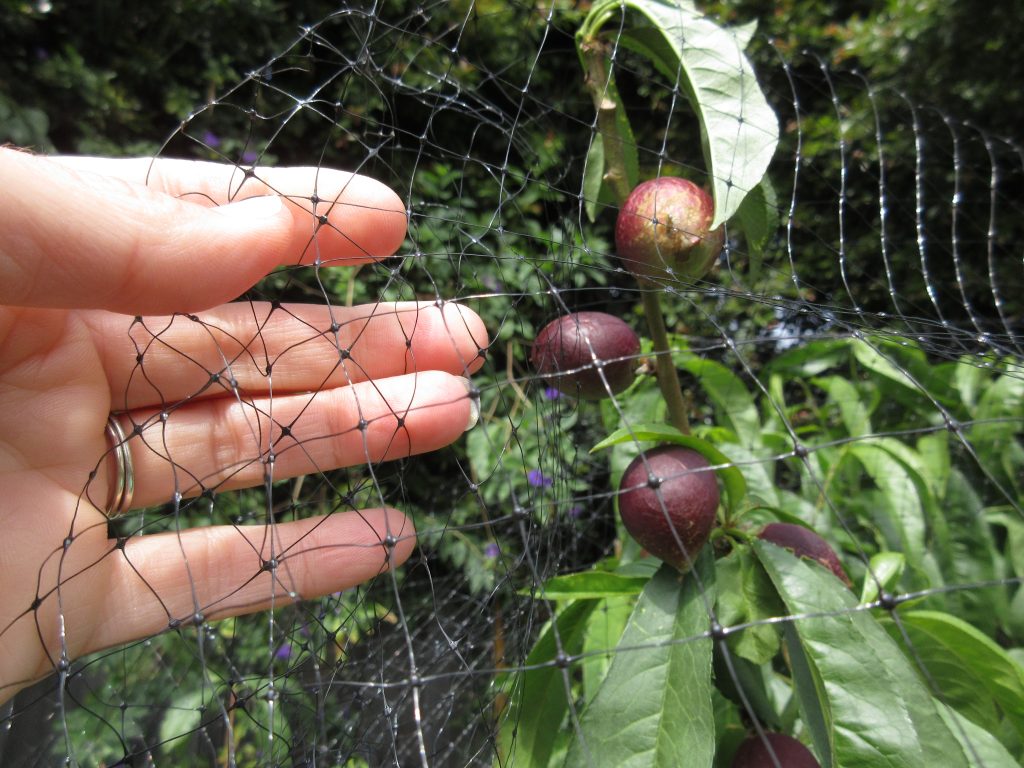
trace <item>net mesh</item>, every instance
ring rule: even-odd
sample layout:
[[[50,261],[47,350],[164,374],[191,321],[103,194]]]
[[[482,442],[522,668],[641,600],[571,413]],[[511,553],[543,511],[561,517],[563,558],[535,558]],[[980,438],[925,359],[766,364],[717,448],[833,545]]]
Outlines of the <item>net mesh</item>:
[[[528,361],[531,341],[548,320],[567,311],[596,310],[618,315],[643,333],[642,291],[659,291],[695,432],[717,443],[747,480],[751,526],[783,508],[835,543],[857,588],[880,567],[879,552],[901,552],[909,565],[903,578],[862,603],[889,609],[894,624],[911,597],[964,619],[1007,645],[1020,578],[1014,546],[1021,534],[1021,187],[1024,153],[1017,143],[817,57],[755,36],[749,50],[780,126],[780,146],[769,171],[775,197],[762,244],[730,227],[716,272],[699,281],[666,280],[641,288],[614,255],[615,203],[586,195],[586,167],[598,126],[573,41],[580,14],[551,5],[426,3],[413,11],[352,6],[301,29],[278,54],[193,111],[165,141],[158,156],[216,160],[237,166],[237,190],[275,165],[343,168],[378,179],[398,192],[409,213],[409,236],[397,256],[346,270],[317,257],[331,199],[298,200],[311,212],[307,247],[244,296],[249,332],[205,315],[136,319],[128,332],[137,363],[125,393],[144,390],[160,407],[136,423],[134,435],[174,476],[168,498],[111,522],[114,559],[134,537],[206,526],[264,526],[265,540],[253,544],[250,581],[262,584],[273,610],[217,621],[216,612],[232,595],[169,618],[166,632],[78,660],[15,697],[2,716],[4,765],[208,764],[213,765],[491,765],[516,755],[517,673],[558,605],[544,584],[613,556],[647,562],[616,528],[616,487],[623,470],[645,444],[633,439],[601,453],[589,450],[612,430],[648,422],[662,410],[648,342],[635,362],[644,372],[630,391],[596,404],[566,396],[538,377]],[[295,310],[296,301],[328,308],[375,307],[411,337],[417,310],[395,310],[391,302],[457,302],[480,313],[491,336],[473,380],[481,421],[465,438],[434,453],[336,470],[321,465],[314,445],[274,412],[275,375],[295,361],[324,358],[323,388],[305,395],[307,408],[366,367],[373,350],[368,321],[322,327]],[[417,549],[406,564],[359,586],[320,598],[294,599],[289,561],[305,551],[304,540],[279,551],[273,529],[281,523],[381,506],[401,508],[416,525]],[[706,181],[698,124],[679,85],[624,48],[615,47],[611,65],[634,130],[642,170]],[[214,393],[233,399],[244,414],[249,436],[224,466],[194,466],[163,432],[177,411]],[[580,726],[579,676],[626,653],[610,636],[542,662],[566,673],[549,695],[569,700],[566,734]],[[187,396],[168,399],[146,371],[154,358],[173,361],[197,381]],[[197,324],[209,335],[215,357],[196,360],[175,347],[175,335]],[[750,616],[723,631],[733,643],[751,629],[798,618],[784,611],[779,618]],[[315,470],[298,479],[279,479],[274,466],[299,451]],[[736,719],[759,720],[739,674],[729,666],[739,692]],[[263,330],[277,323],[293,328],[287,348],[268,348]],[[937,662],[904,635],[924,677]],[[361,418],[337,431],[360,441],[372,426]],[[621,604],[607,603],[608,627],[622,627]],[[229,490],[235,476],[263,478],[252,489]],[[939,455],[941,480],[914,462]],[[351,555],[341,541],[325,547],[333,559]],[[967,556],[979,546],[992,552],[989,563]],[[398,449],[408,440],[400,425],[391,436]],[[727,665],[743,661],[723,642]],[[932,678],[934,695],[954,696]]]

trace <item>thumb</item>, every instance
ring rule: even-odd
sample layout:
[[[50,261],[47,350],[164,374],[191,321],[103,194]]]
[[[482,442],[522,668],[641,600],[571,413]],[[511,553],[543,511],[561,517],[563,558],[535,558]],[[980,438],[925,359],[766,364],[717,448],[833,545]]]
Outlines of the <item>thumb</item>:
[[[237,297],[277,265],[287,261],[294,223],[292,210],[276,195],[252,197],[218,207],[174,196],[120,179],[71,168],[49,159],[9,149],[0,149],[0,303],[19,306],[104,309],[130,314],[145,314],[198,311]]]

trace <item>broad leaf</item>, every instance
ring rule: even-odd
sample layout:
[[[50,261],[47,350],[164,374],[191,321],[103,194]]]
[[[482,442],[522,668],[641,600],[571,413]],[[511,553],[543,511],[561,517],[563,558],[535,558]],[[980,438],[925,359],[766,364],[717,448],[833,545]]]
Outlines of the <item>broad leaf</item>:
[[[969,756],[971,768],[1020,768],[1020,764],[1003,746],[994,736],[941,702],[936,701],[935,705],[940,715],[947,724],[950,730],[958,739],[965,754]]]
[[[932,698],[912,664],[871,614],[857,608],[853,595],[825,570],[807,565],[786,550],[759,540],[753,546],[790,614],[796,616],[790,626],[812,669],[820,675],[822,692],[832,724],[836,764],[848,768],[884,766],[895,768],[963,768],[970,764],[960,744],[938,712]]]
[[[824,682],[816,664],[812,661],[804,644],[796,628],[793,623],[787,623],[782,630],[787,652],[787,656],[792,673],[795,692],[803,719],[808,728],[822,768],[830,768],[834,765],[835,753],[835,735],[831,706]]]
[[[718,26],[690,5],[657,0],[603,0],[593,6],[592,14],[608,13],[608,9],[625,7],[642,13],[650,27],[628,22],[621,31],[620,42],[646,57],[687,95],[700,120],[705,163],[711,179],[715,205],[714,228],[731,218],[747,195],[762,179],[778,144],[778,122],[758,83],[752,67],[743,50],[749,40],[748,29],[742,29],[738,34]]]
[[[904,387],[911,392],[930,401],[934,399],[946,406],[955,407],[959,401],[958,394],[948,380],[949,376],[940,372],[939,367],[929,364],[923,352],[915,346],[902,342],[896,342],[880,337],[870,337],[866,339],[856,339],[850,342],[856,359],[869,370]]]
[[[946,702],[983,728],[994,732],[998,729],[1000,717],[1006,716],[1020,735],[1024,735],[1024,669],[991,639],[972,626],[950,614],[931,611],[913,611],[899,614],[900,620],[910,642],[908,653],[913,660],[921,663]],[[888,630],[903,645],[903,635],[893,623],[889,622]]]
[[[585,701],[589,703],[593,698],[607,674],[615,655],[615,651],[636,602],[633,597],[614,597],[601,600],[590,616],[586,628],[581,661]]]
[[[828,393],[829,399],[838,406],[846,430],[851,437],[859,437],[873,434],[868,410],[862,402],[856,387],[848,379],[841,376],[830,376],[812,379],[812,383],[820,387]]]
[[[714,403],[718,420],[737,434],[744,445],[751,446],[759,446],[761,439],[761,426],[759,414],[751,394],[741,379],[727,367],[715,361],[687,355],[683,360],[680,366],[692,374]]]
[[[764,249],[779,227],[779,214],[775,190],[767,176],[744,198],[737,211],[736,220],[743,232],[747,245],[748,257],[750,261],[749,272],[751,280],[756,280],[759,273]]]
[[[815,376],[838,365],[848,356],[849,342],[844,339],[825,339],[815,341],[796,347],[769,361],[765,368],[768,373],[786,374],[791,377],[806,377]]]
[[[761,565],[747,546],[738,544],[728,555],[716,561],[716,581],[718,598],[717,615],[719,622],[726,628],[742,624],[752,624],[729,635],[728,642],[730,649],[737,655],[758,665],[769,662],[779,650],[779,636],[776,625],[769,623],[758,623],[765,619],[780,615],[782,606],[772,584]]]
[[[511,706],[503,725],[501,737],[501,748],[511,765],[521,768],[547,768],[562,722],[567,714],[571,695],[568,685],[568,670],[553,664],[560,649],[566,655],[578,654],[581,650],[586,622],[599,601],[595,600],[580,600],[572,603],[559,613],[554,623],[549,623],[536,642],[528,656],[523,669],[512,678]]]
[[[863,442],[851,445],[849,451],[861,464],[883,494],[884,507],[898,540],[891,542],[893,549],[902,550],[911,568],[923,571],[923,563],[926,528],[922,501],[918,488],[903,464],[895,460],[891,453],[872,443]]]
[[[705,551],[692,573],[682,577],[669,565],[661,568],[640,597],[620,641],[607,676],[590,705],[582,713],[578,735],[570,747],[565,768],[676,768],[681,765],[699,768],[712,765],[715,747],[714,719],[712,705],[712,642],[708,636],[710,625],[707,601],[713,600],[713,568],[711,555]]]
[[[623,595],[627,596],[640,594],[649,579],[642,576],[624,576],[613,572],[591,570],[552,578],[546,581],[539,590],[539,595],[548,599],[575,599],[598,598]],[[527,594],[533,594],[532,588]]]

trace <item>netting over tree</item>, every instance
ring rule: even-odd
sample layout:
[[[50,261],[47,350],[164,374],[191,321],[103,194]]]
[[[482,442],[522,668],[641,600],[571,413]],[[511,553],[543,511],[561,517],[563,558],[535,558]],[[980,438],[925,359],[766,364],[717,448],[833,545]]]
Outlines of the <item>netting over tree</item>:
[[[236,316],[180,315],[132,322],[123,349],[137,361],[118,408],[131,416],[135,453],[167,467],[166,497],[110,522],[112,559],[135,537],[213,525],[266,531],[252,546],[251,583],[265,585],[273,610],[218,621],[219,602],[196,605],[152,637],[78,660],[14,697],[1,715],[3,764],[416,765],[691,765],[728,765],[743,738],[779,730],[799,738],[827,765],[1014,765],[1024,754],[1024,515],[1021,222],[1024,151],[1019,143],[876,80],[754,33],[692,15],[680,27],[726,35],[756,71],[743,87],[763,89],[773,124],[756,114],[771,164],[745,184],[758,151],[737,140],[738,156],[724,156],[721,121],[747,132],[752,115],[697,113],[694,76],[713,91],[720,47],[682,39],[710,57],[700,74],[666,53],[648,16],[614,3],[600,30],[599,75],[587,70],[576,39],[588,9],[484,1],[397,8],[354,3],[297,32],[291,43],[189,113],[152,159],[193,158],[235,165],[229,197],[265,180],[276,165],[343,169],[378,179],[398,192],[408,211],[408,238],[396,256],[347,269],[319,259],[318,242],[347,232],[326,219],[340,192],[290,200],[308,212],[309,238],[302,251],[243,296]],[[481,420],[464,438],[438,451],[387,462],[368,455],[373,418],[303,432],[303,413],[329,407],[333,389],[372,376],[376,333],[402,333],[410,349],[403,374],[428,377],[414,351],[428,321],[463,339],[457,303],[478,312],[490,335],[479,349],[456,344]],[[708,275],[636,281],[615,252],[617,200],[605,173],[621,150],[635,179],[678,176],[746,203],[725,222],[724,249]],[[617,513],[622,473],[641,452],[666,441],[715,448],[711,463],[722,489],[721,525],[681,579],[627,536]],[[279,551],[274,531],[283,522],[395,506],[415,524],[416,551],[405,564],[359,586],[320,598],[290,593],[289,564],[314,540],[325,558],[353,557],[352,545],[311,537]],[[580,310],[616,314],[642,337],[630,388],[599,401],[579,399],[531,365],[530,344],[551,319]],[[165,428],[184,407],[213,396],[233,399],[251,430],[231,465],[195,466],[187,447],[166,443]],[[837,551],[850,588],[822,567],[756,538],[772,521],[811,527]],[[659,357],[675,364],[691,434],[678,439],[656,375]],[[293,365],[322,369],[322,384],[297,411],[274,411]],[[324,442],[341,440],[363,449],[370,460],[340,471],[318,466]],[[210,338],[208,358],[185,357],[174,338],[199,323]],[[388,453],[406,453],[408,409],[386,413]],[[651,341],[647,293],[660,299],[669,353]],[[155,364],[175,368],[190,385],[169,395],[146,372]],[[594,81],[629,125],[604,131]],[[275,467],[286,461],[310,465],[308,475],[281,480]],[[411,532],[399,528],[377,543],[382,558]],[[270,326],[288,328],[287,347],[266,345]],[[240,477],[263,478],[250,489],[234,490]],[[158,408],[132,410],[139,392]],[[372,390],[354,411],[378,405]]]

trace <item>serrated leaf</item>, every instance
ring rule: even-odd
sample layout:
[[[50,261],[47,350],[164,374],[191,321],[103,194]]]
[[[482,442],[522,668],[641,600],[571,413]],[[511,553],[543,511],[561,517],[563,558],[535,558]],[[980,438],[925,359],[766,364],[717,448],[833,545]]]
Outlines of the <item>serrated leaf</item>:
[[[694,568],[701,578],[700,588],[693,572],[683,578],[669,565],[661,568],[641,595],[619,643],[614,660],[599,691],[580,717],[580,730],[569,750],[565,768],[676,768],[682,764],[694,768],[711,767],[715,749],[714,717],[712,703],[712,643],[708,636],[710,621],[706,600],[712,600],[714,574],[711,555],[705,552]]]
[[[586,571],[578,573],[555,577],[545,581],[538,594],[547,599],[579,599],[640,594],[649,579],[641,576],[627,576],[605,571]],[[521,590],[519,594],[533,594],[532,590]]]
[[[895,768],[965,768],[970,764],[961,746],[935,708],[931,695],[904,654],[872,615],[858,608],[851,593],[827,572],[802,562],[787,550],[759,540],[753,546],[790,614],[797,617],[790,624],[809,662],[819,675],[832,720],[836,764],[848,768],[884,766]]]
[[[712,465],[719,467],[714,471],[722,480],[725,487],[729,510],[738,511],[746,494],[746,482],[741,472],[725,454],[706,441],[691,435],[685,435],[676,428],[665,424],[639,424],[631,428],[620,428],[594,446],[590,453],[620,444],[641,442],[672,443],[686,447],[701,453]]]
[[[758,83],[752,67],[743,50],[749,39],[745,29],[738,32],[721,28],[690,5],[656,0],[606,0],[596,4],[592,13],[607,13],[609,8],[624,6],[642,14],[652,27],[646,28],[636,24],[626,24],[619,37],[621,43],[648,57],[656,67],[686,93],[700,121],[705,162],[712,184],[715,207],[714,228],[731,218],[747,195],[762,179],[778,144],[778,122]],[[653,40],[652,29],[660,36],[661,40]]]
[[[560,730],[559,726],[568,712],[571,696],[566,683],[567,670],[551,663],[559,651],[569,655],[578,654],[581,648],[587,620],[599,602],[595,600],[578,600],[570,604],[558,614],[554,624],[549,623],[530,651],[523,669],[513,677],[510,710],[503,723],[500,743],[510,765],[519,768],[547,768]]]

